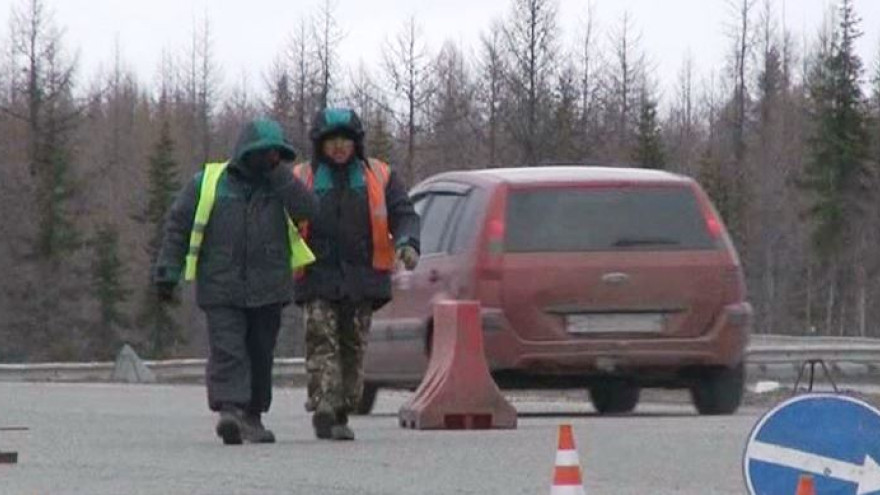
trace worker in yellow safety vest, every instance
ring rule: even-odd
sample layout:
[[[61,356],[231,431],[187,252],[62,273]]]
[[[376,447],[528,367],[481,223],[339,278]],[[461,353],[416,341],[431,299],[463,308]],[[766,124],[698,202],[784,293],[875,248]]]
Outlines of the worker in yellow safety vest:
[[[219,413],[216,432],[225,444],[275,442],[274,434],[263,426],[261,416],[271,405],[273,357],[280,326],[282,308],[292,300],[294,291],[293,273],[314,261],[315,257],[300,233],[296,223],[313,219],[318,207],[316,198],[283,162],[292,162],[297,154],[285,138],[279,124],[271,120],[256,120],[244,125],[229,162],[208,164],[178,194],[166,221],[163,241],[152,274],[161,300],[174,300],[176,287],[181,279],[195,282],[198,304],[206,314],[209,350],[206,382],[209,408]]]

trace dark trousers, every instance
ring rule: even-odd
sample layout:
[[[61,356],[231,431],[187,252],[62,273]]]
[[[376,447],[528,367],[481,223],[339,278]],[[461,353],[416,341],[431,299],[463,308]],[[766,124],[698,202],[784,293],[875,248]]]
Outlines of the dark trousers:
[[[272,372],[274,352],[280,327],[282,303],[253,308],[214,306],[204,308],[207,320],[210,351],[206,373],[208,403],[211,410],[218,411],[226,404],[235,405],[253,414],[268,411],[272,398]]]

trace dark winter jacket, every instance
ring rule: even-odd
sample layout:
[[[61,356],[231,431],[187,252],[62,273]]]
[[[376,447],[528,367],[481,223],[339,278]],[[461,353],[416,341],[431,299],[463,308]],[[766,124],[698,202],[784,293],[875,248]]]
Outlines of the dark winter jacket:
[[[362,160],[357,158],[347,165],[334,165],[311,163],[315,191],[320,205],[318,217],[310,224],[308,242],[318,260],[306,268],[303,276],[297,280],[296,301],[300,303],[318,298],[330,300],[370,301],[376,309],[391,299],[391,285],[390,272],[373,269],[372,261],[373,256],[370,213]],[[385,192],[389,227],[396,246],[409,245],[419,250],[420,220],[398,175],[392,170]]]
[[[200,306],[220,305],[242,307],[256,307],[269,304],[289,302],[293,296],[293,282],[289,259],[290,251],[285,211],[294,221],[313,220],[317,206],[316,198],[302,183],[295,179],[289,166],[283,164],[266,174],[259,174],[247,169],[241,161],[246,152],[277,146],[285,159],[293,159],[293,151],[286,142],[275,142],[280,134],[265,134],[260,120],[245,127],[238,141],[232,160],[219,179],[214,206],[206,228],[197,266],[197,301]],[[154,272],[155,281],[178,282],[182,275],[203,174],[200,172],[180,191],[166,219],[165,234]]]

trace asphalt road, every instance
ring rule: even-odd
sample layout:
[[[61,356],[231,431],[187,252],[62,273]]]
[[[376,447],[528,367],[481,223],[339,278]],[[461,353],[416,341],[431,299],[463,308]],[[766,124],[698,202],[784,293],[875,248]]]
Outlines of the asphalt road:
[[[299,388],[277,388],[274,406],[264,422],[275,431],[279,441],[273,445],[222,446],[213,433],[214,416],[206,409],[203,387],[196,385],[153,385],[0,383],[0,427],[27,426],[28,431],[0,431],[0,451],[18,451],[19,464],[0,465],[0,495],[66,494],[364,494],[549,494],[555,457],[558,424],[573,424],[587,495],[745,494],[741,471],[741,458],[746,438],[765,407],[747,407],[730,417],[699,417],[687,403],[641,403],[634,416],[597,417],[588,404],[557,393],[513,397],[520,416],[517,430],[473,431],[415,431],[398,428],[396,410],[410,397],[407,393],[381,393],[375,415],[352,419],[358,441],[338,443],[314,440],[308,417],[303,411],[304,391]]]

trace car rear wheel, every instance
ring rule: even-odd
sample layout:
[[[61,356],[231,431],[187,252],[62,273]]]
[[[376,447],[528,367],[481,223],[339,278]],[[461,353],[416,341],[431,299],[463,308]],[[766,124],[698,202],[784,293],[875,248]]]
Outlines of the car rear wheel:
[[[622,380],[613,380],[595,384],[589,388],[589,392],[591,400],[596,410],[601,414],[619,414],[632,412],[635,408],[639,400],[640,394],[640,388],[637,386]]]
[[[374,407],[379,388],[376,384],[365,382],[362,395],[355,412],[358,415],[369,415]]]
[[[739,407],[742,401],[744,388],[744,367],[741,363],[732,368],[722,367],[708,368],[700,371],[695,382],[691,387],[691,394],[694,405],[701,415],[722,415],[733,414]]]

